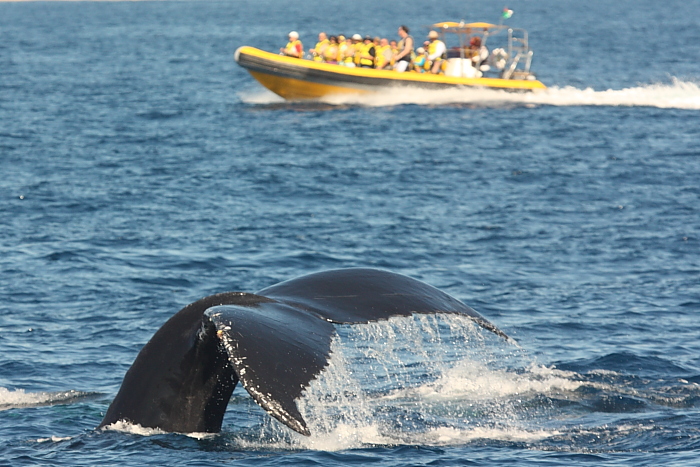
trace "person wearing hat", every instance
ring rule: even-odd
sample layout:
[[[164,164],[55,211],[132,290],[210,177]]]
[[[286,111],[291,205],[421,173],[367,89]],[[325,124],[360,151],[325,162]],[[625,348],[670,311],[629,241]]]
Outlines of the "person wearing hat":
[[[401,38],[401,40],[398,45],[399,52],[393,57],[394,63],[394,70],[398,72],[405,72],[410,64],[412,54],[414,47],[414,43],[413,39],[409,34],[409,30],[407,26],[401,25],[398,29],[398,33]]]
[[[352,37],[354,48],[353,62],[355,66],[360,67],[360,59],[362,47],[363,47],[362,38],[359,34],[354,34]]]
[[[344,65],[345,63],[346,56],[349,45],[344,35],[340,34],[338,37],[338,56],[337,60],[339,65]]]
[[[430,66],[431,73],[436,74],[441,73],[441,68],[446,52],[446,46],[439,38],[439,34],[435,31],[431,30],[428,35],[430,42],[428,46],[428,55],[427,59],[431,65]]]
[[[371,36],[367,35],[364,39],[363,44],[360,49],[360,53],[359,66],[365,68],[374,68],[375,65],[376,49]]]
[[[416,51],[416,56],[413,61],[413,71],[420,73],[424,73],[429,70],[426,52],[423,47],[419,47]]]
[[[298,58],[303,58],[303,46],[299,38],[299,34],[295,31],[291,31],[289,34],[289,41],[285,47],[280,49],[280,54],[287,56]]]

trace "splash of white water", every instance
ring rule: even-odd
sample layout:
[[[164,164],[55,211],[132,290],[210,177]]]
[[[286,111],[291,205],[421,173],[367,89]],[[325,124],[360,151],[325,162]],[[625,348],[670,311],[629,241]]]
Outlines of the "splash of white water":
[[[93,395],[93,394],[73,390],[54,392],[27,392],[22,389],[12,390],[0,386],[0,411],[16,408],[35,407],[67,403]]]
[[[152,428],[144,427],[139,424],[135,424],[128,422],[120,420],[112,424],[102,427],[102,430],[109,431],[114,431],[138,435],[143,436],[149,436],[165,434],[168,433],[157,428]]]
[[[527,93],[516,93],[497,90],[465,88],[434,91],[434,90],[389,88],[379,93],[363,95],[340,95],[328,96],[316,102],[333,106],[355,105],[373,107],[382,107],[411,104],[420,105],[445,105],[462,104],[483,107],[523,106],[599,106],[650,107],[670,109],[700,110],[700,85],[696,82],[672,78],[670,83],[660,83],[643,85],[617,90],[612,89],[597,91],[591,88],[580,89],[570,86],[560,87],[554,86],[542,91]],[[244,103],[255,105],[277,104],[284,103],[283,99],[267,90],[239,96]]]
[[[35,441],[35,442],[40,443],[46,443],[50,442],[55,443],[71,440],[73,438],[71,437],[62,437],[52,436],[49,438],[40,438]]]
[[[102,430],[110,431],[114,431],[142,436],[151,436],[168,434],[168,432],[155,428],[144,427],[139,424],[135,424],[121,420],[112,424],[102,427]],[[184,434],[182,435],[197,439],[205,439],[214,437],[217,434],[209,433],[203,433],[193,432]]]
[[[328,367],[308,388],[297,404],[312,434],[309,438],[295,435],[285,439],[279,432],[265,439],[266,446],[272,439],[278,448],[291,447],[332,451],[374,445],[418,444],[439,446],[464,444],[477,439],[491,439],[516,442],[532,442],[557,435],[558,431],[535,428],[527,421],[533,408],[522,409],[524,399],[530,401],[543,394],[573,391],[582,384],[562,373],[534,365],[521,350],[477,327],[468,318],[454,315],[421,315],[407,318],[393,318],[388,321],[339,329],[339,335],[332,343],[332,357]]]

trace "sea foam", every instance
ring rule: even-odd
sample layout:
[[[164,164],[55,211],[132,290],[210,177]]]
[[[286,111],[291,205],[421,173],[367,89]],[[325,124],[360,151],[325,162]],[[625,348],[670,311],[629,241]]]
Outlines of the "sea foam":
[[[11,390],[0,386],[0,411],[16,408],[35,407],[68,403],[94,395],[94,393],[90,393],[72,390],[53,392],[27,392],[22,389]]]
[[[589,87],[581,89],[570,86],[551,86],[544,90],[526,93],[519,93],[500,90],[466,88],[458,89],[437,90],[390,88],[378,93],[362,95],[328,95],[315,103],[336,106],[354,105],[372,107],[387,107],[401,105],[448,105],[461,104],[482,107],[527,106],[600,106],[623,107],[650,107],[670,109],[700,110],[700,85],[696,82],[673,77],[670,83],[655,83],[620,89],[595,90]],[[267,90],[259,89],[248,93],[239,93],[239,97],[244,103],[254,105],[278,105],[284,102],[282,98]]]

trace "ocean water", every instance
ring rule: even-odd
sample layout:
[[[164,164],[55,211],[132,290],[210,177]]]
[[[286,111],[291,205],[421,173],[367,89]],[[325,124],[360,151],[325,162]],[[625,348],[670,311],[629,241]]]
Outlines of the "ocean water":
[[[700,41],[700,22],[690,2],[519,0],[508,4],[515,12],[508,24],[528,29],[535,54],[533,69],[549,89],[539,95],[476,91],[414,92],[290,105],[265,90],[233,61],[233,50],[244,44],[275,51],[297,29],[308,49],[319,31],[394,36],[398,24],[408,24],[420,38],[425,24],[447,20],[497,20],[503,3],[448,0],[432,6],[419,2],[286,2],[263,0],[254,4],[239,1],[43,2],[0,3],[0,465],[505,465],[700,465]],[[95,430],[138,352],[164,321],[189,302],[220,291],[255,291],[301,274],[354,266],[383,268],[426,281],[472,306],[517,341],[510,344],[455,317],[402,318],[364,326],[339,326],[330,365],[298,403],[314,434],[306,439],[269,418],[240,387],[235,390],[220,435],[177,435],[125,424]]]

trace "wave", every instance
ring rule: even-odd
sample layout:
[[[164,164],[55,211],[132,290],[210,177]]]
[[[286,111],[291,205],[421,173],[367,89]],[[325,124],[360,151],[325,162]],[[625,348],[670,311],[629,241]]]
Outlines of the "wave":
[[[401,105],[433,105],[437,106],[461,104],[479,107],[546,106],[599,106],[622,107],[650,107],[668,109],[700,110],[700,85],[696,82],[672,78],[671,83],[655,83],[617,90],[612,89],[597,91],[591,88],[580,89],[570,86],[561,87],[553,86],[541,91],[529,93],[516,93],[498,90],[480,89],[452,89],[440,91],[416,89],[389,89],[380,93],[369,95],[333,95],[311,103],[287,103],[280,97],[267,90],[239,94],[240,99],[246,104],[268,106],[298,106],[323,107],[352,106],[387,107]]]
[[[54,392],[25,392],[23,389],[11,390],[0,386],[0,411],[17,408],[24,408],[46,406],[71,403],[99,395],[96,393],[83,392],[74,390]]]
[[[39,438],[35,440],[35,442],[40,443],[58,443],[71,440],[74,437],[64,437],[52,436],[49,438]]]

